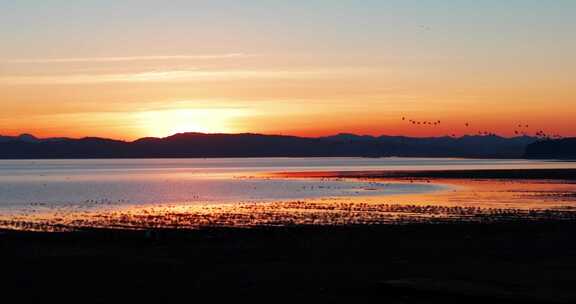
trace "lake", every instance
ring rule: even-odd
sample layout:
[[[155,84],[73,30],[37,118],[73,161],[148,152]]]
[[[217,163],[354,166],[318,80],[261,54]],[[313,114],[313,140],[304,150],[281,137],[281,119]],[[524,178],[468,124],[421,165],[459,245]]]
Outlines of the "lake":
[[[92,209],[101,207],[171,203],[200,204],[294,200],[300,199],[369,196],[427,193],[446,189],[446,185],[419,183],[374,182],[339,179],[304,179],[270,178],[266,173],[298,171],[427,170],[549,168],[576,168],[575,162],[524,160],[408,158],[222,158],[218,159],[135,159],[75,160],[0,160],[0,208],[5,211],[39,206]]]

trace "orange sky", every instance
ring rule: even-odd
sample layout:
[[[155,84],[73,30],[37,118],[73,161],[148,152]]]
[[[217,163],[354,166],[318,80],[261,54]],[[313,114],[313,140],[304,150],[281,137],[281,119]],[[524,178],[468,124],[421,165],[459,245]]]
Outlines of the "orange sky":
[[[102,1],[89,7],[76,4],[61,10],[46,4],[0,4],[0,11],[9,13],[0,23],[0,38],[10,43],[0,51],[0,135],[30,133],[40,136],[96,136],[130,139],[147,136],[166,136],[178,132],[254,132],[315,136],[345,132],[378,135],[434,136],[472,134],[485,131],[511,136],[517,131],[533,133],[539,130],[576,137],[576,82],[574,76],[576,43],[567,36],[575,21],[564,11],[573,7],[569,2],[554,8],[539,4],[517,7],[512,3],[471,6],[442,4],[456,13],[450,14],[436,6],[415,6],[393,1],[387,3],[367,1],[364,6],[346,2],[338,5],[320,1],[300,6],[288,4],[254,5],[253,0],[234,4],[210,4],[199,8],[183,1],[171,6],[130,1]],[[443,122],[435,126],[412,125],[408,119]],[[519,123],[530,128],[518,129]]]

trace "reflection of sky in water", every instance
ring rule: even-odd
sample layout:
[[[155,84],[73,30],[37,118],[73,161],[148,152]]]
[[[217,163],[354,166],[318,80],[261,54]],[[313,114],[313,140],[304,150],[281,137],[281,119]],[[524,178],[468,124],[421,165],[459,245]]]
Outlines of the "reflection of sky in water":
[[[34,203],[43,203],[61,205],[75,205],[90,204],[89,200],[95,200],[101,203],[130,204],[181,202],[194,203],[266,200],[299,199],[322,197],[334,197],[368,195],[390,195],[406,193],[420,193],[442,189],[441,186],[426,184],[357,182],[340,180],[313,180],[301,179],[295,180],[252,178],[231,178],[178,174],[173,175],[166,173],[141,175],[132,173],[124,174],[115,173],[110,175],[90,176],[77,175],[72,177],[66,176],[35,177],[25,180],[21,178],[8,182],[4,179],[0,184],[0,205],[6,207]]]
[[[297,179],[268,179],[251,175],[261,172],[320,170],[364,170],[463,169],[576,167],[576,163],[551,162],[524,160],[492,160],[397,158],[263,158],[259,159],[186,159],[84,160],[0,160],[0,207],[12,208],[41,203],[56,205],[95,206],[94,202],[120,204],[138,204],[179,202],[194,203],[299,199],[329,197],[389,195],[429,192],[444,189],[444,187],[430,184],[420,184],[381,182],[374,183],[331,179],[327,180]]]
[[[65,174],[69,175],[80,174],[107,174],[111,172],[156,172],[217,173],[268,172],[314,170],[334,171],[339,170],[430,170],[471,169],[511,169],[520,168],[524,169],[537,168],[576,168],[576,162],[543,161],[537,160],[463,159],[430,158],[222,158],[218,159],[133,159],[89,160],[0,160],[0,176],[6,176],[40,174]]]

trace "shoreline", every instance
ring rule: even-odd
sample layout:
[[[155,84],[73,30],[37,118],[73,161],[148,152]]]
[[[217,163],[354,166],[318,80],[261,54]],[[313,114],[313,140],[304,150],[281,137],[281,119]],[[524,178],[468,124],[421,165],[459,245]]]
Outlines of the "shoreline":
[[[384,179],[388,178],[407,179],[423,179],[427,178],[446,179],[515,179],[519,180],[526,179],[559,180],[573,181],[576,180],[576,169],[547,169],[481,169],[469,170],[465,169],[459,170],[380,170],[344,171],[321,171],[280,172],[270,173],[271,176],[295,178],[327,178],[331,177],[338,178],[377,178]]]

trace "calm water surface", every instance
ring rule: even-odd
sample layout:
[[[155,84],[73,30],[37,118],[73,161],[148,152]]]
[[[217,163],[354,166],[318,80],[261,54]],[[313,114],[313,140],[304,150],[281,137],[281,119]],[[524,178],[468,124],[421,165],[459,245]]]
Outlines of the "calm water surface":
[[[229,159],[153,159],[61,160],[0,160],[0,208],[6,210],[31,206],[63,206],[77,208],[97,208],[103,205],[125,205],[163,203],[208,203],[289,200],[297,199],[370,195],[389,195],[423,193],[446,189],[443,185],[398,183],[378,183],[332,179],[328,180],[300,179],[272,179],[265,177],[260,173],[293,171],[392,170],[506,169],[523,168],[576,168],[576,163],[526,160],[439,159],[411,158],[249,158]]]

